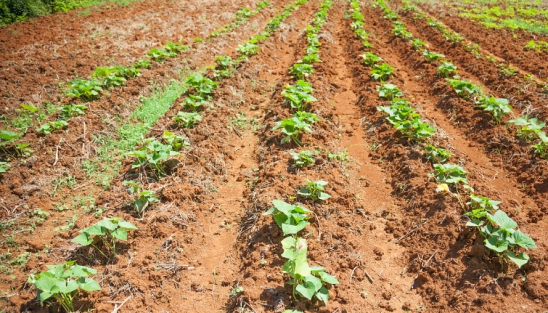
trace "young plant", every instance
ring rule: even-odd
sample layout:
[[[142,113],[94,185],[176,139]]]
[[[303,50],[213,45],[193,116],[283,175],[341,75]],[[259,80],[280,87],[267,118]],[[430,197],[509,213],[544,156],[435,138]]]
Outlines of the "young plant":
[[[384,81],[388,80],[391,76],[395,68],[386,63],[381,64],[383,65],[374,65],[373,68],[370,73],[372,78],[376,81]]]
[[[307,181],[307,186],[299,190],[298,190],[297,194],[303,196],[310,198],[313,202],[317,201],[318,200],[326,200],[332,197],[329,194],[325,193],[325,187],[328,183],[329,182],[319,180],[321,181]]]
[[[489,199],[488,197],[478,196],[471,194],[470,197],[470,201],[466,203],[470,208],[471,210],[465,214],[467,216],[471,218],[473,223],[477,225],[480,221],[486,217],[487,213],[492,213],[500,208],[497,206],[502,203],[502,202]]]
[[[195,126],[196,122],[202,121],[202,118],[199,113],[193,112],[181,112],[181,111],[177,113],[177,115],[172,119],[180,126],[187,128],[192,128]]]
[[[314,73],[313,65],[312,64],[300,63],[296,63],[290,68],[290,72],[296,79],[301,80],[305,79],[309,75]]]
[[[403,24],[403,22],[402,22],[396,21],[398,22],[394,22],[394,27],[392,31],[392,33],[396,36],[401,38],[405,41],[406,41],[412,38],[413,36],[411,32],[409,32]]]
[[[445,77],[446,78],[450,76],[452,74],[457,74],[457,68],[453,63],[446,61],[444,61],[438,68],[437,73],[441,76]]]
[[[171,157],[180,155],[180,153],[174,150],[173,146],[169,144],[165,145],[153,138],[150,138],[145,140],[145,141],[140,149],[130,152],[126,155],[137,158],[136,159],[131,168],[137,168],[148,167],[159,175],[166,175],[164,167],[165,162]]]
[[[424,139],[429,138],[436,132],[435,128],[427,123],[423,122],[421,118],[417,116],[409,120],[405,120],[401,122],[394,124],[394,128],[402,133],[404,137],[409,138],[415,142],[419,142]]]
[[[64,127],[68,126],[68,122],[67,122],[63,120],[58,120],[60,121],[53,121],[47,122],[44,124],[36,128],[36,132],[37,131],[44,134],[50,134],[55,131],[64,128]]]
[[[95,80],[89,80],[77,79],[67,83],[69,89],[65,92],[66,96],[78,98],[81,98],[82,100],[89,101],[97,99],[99,95],[103,90],[102,85],[99,81]]]
[[[164,130],[164,132],[162,138],[167,144],[167,145],[171,146],[173,150],[178,151],[180,151],[183,147],[190,146],[190,144],[186,138],[182,136],[179,136],[170,131]]]
[[[310,224],[307,220],[310,218],[309,214],[313,214],[313,212],[306,208],[290,204],[280,200],[273,200],[272,202],[274,206],[268,211],[263,214],[264,216],[272,215],[275,222],[280,227],[282,231],[284,236],[291,235],[296,235],[300,231]]]
[[[198,73],[191,76],[186,79],[186,84],[194,88],[196,92],[196,96],[201,98],[202,100],[207,101],[211,99],[214,90],[218,88],[218,84],[212,80]]]
[[[94,280],[88,276],[97,274],[97,271],[91,268],[78,265],[75,264],[75,261],[69,261],[63,264],[51,265],[47,265],[48,270],[35,274],[29,275],[28,282],[36,287],[40,291],[38,297],[42,306],[49,298],[53,297],[66,312],[75,312],[73,303],[73,299],[77,296],[80,290],[89,291],[94,291],[101,290],[100,285]]]
[[[312,132],[311,125],[315,122],[319,120],[315,114],[301,111],[298,111],[291,117],[278,122],[277,123],[272,130],[274,131],[281,128],[281,132],[286,135],[281,141],[281,144],[288,143],[292,141],[296,144],[300,146],[301,144],[299,137],[303,131]]]
[[[426,60],[430,62],[434,62],[441,59],[445,57],[443,54],[435,53],[436,52],[423,51],[423,55]]]
[[[466,225],[476,227],[485,239],[485,246],[494,252],[498,256],[501,261],[501,265],[509,260],[515,263],[519,268],[529,261],[529,256],[523,252],[516,254],[518,249],[528,249],[537,248],[534,240],[519,230],[517,223],[502,210],[496,210],[494,214],[486,213],[487,221],[479,220],[473,220]]]
[[[85,114],[85,110],[87,110],[87,106],[85,105],[73,104],[67,104],[69,105],[65,105],[60,108],[59,118],[66,121],[67,120],[74,117]]]
[[[139,69],[148,69],[152,64],[153,63],[149,60],[138,60],[133,66],[134,68]]]
[[[283,96],[293,109],[300,110],[306,109],[309,104],[313,102],[317,101],[317,99],[311,95],[313,91],[313,89],[309,83],[303,80],[298,80],[295,86],[289,85],[285,86],[281,94]]]
[[[315,297],[320,301],[326,303],[329,298],[329,292],[325,286],[328,284],[338,284],[339,282],[335,277],[326,273],[324,268],[320,267],[309,267],[307,257],[307,243],[305,239],[298,237],[287,237],[281,241],[284,252],[281,256],[289,260],[283,266],[282,271],[287,274],[292,278],[287,283],[293,286],[293,296],[296,301],[296,293],[310,300]]]
[[[186,51],[190,49],[190,47],[177,43],[175,43],[168,41],[165,47],[165,49],[166,51],[178,54],[184,51]]]
[[[534,153],[538,154],[540,157],[545,159],[548,158],[548,137],[545,132],[538,132],[538,136],[540,140],[541,141],[531,146],[534,150]]]
[[[94,72],[92,76],[93,78],[98,79],[101,83],[103,87],[107,88],[124,85],[127,79],[120,72],[118,67],[98,67]]]
[[[479,94],[481,90],[480,87],[470,82],[457,79],[447,79],[448,84],[452,87],[453,87],[456,93],[460,96],[464,98],[468,98]]]
[[[244,58],[248,58],[250,56],[255,55],[259,53],[260,48],[256,43],[252,42],[247,42],[238,46],[237,50]]]
[[[306,166],[313,165],[315,162],[314,155],[313,157],[313,152],[309,150],[304,150],[306,151],[296,152],[290,152],[291,155],[294,162],[291,167],[296,167],[301,168]]]
[[[372,66],[383,60],[382,58],[371,52],[366,52],[360,56],[365,60],[362,62],[368,66]]]
[[[466,177],[467,172],[461,167],[457,165],[453,164],[434,164],[434,173],[430,174],[430,176],[434,176],[437,182],[442,183],[459,185],[457,184],[460,183],[468,184],[468,181]]]
[[[546,125],[546,123],[538,121],[538,118],[529,118],[528,116],[524,116],[508,121],[507,124],[513,124],[519,127],[517,130],[516,137],[523,138],[527,140],[534,140]]]
[[[177,56],[177,53],[163,50],[158,48],[154,48],[150,50],[147,53],[151,58],[157,62],[162,62],[166,59],[168,58],[172,58]]]
[[[425,149],[426,154],[425,155],[426,159],[427,159],[434,164],[437,163],[444,163],[451,157],[451,153],[448,151],[442,148],[438,148],[433,146],[434,145],[428,145]]]
[[[116,218],[105,218],[92,226],[79,231],[80,234],[71,241],[86,246],[91,245],[104,256],[107,258],[109,257],[96,245],[97,241],[102,242],[103,246],[107,247],[110,252],[114,255],[116,255],[116,245],[117,241],[127,241],[127,230],[137,230],[137,227],[131,223],[123,220],[123,219],[115,217]]]
[[[509,100],[502,98],[498,98],[486,96],[482,96],[477,102],[477,107],[482,109],[492,114],[496,124],[500,124],[502,117],[512,112],[512,106],[509,105]]]
[[[129,186],[128,191],[131,194],[138,194],[132,204],[134,208],[141,217],[144,217],[144,212],[148,206],[152,203],[157,203],[160,201],[157,197],[155,192],[151,190],[144,190],[140,184],[136,182],[132,181],[123,181],[123,185]]]
[[[5,173],[9,170],[10,166],[10,164],[6,162],[0,161],[0,174]]]
[[[413,49],[420,51],[424,50],[423,49],[428,47],[428,44],[422,40],[418,38],[415,38],[414,40],[413,38],[411,42]]]
[[[388,83],[383,83],[379,86],[377,86],[377,90],[379,93],[379,97],[389,99],[391,100],[397,97],[401,97],[404,95],[403,94],[396,85]]]

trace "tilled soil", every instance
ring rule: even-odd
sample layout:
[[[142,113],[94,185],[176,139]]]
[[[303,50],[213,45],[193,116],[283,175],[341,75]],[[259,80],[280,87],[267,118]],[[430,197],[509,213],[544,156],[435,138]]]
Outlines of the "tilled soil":
[[[166,82],[178,76],[178,69],[197,69],[211,63],[215,55],[234,55],[236,46],[261,29],[276,12],[269,8],[226,37],[216,39],[143,72],[143,76],[113,90],[111,96],[91,103],[89,113],[70,121],[69,133],[57,132],[44,138],[30,130],[25,136],[37,153],[26,161],[16,162],[9,172],[0,177],[4,265],[8,250],[15,256],[30,252],[25,265],[0,274],[0,306],[7,312],[49,312],[35,303],[36,290],[25,282],[29,273],[43,270],[45,265],[72,260],[97,269],[102,291],[82,294],[77,305],[83,311],[93,307],[98,312],[110,312],[121,306],[118,312],[282,312],[288,308],[309,312],[500,312],[542,312],[548,305],[547,259],[546,250],[547,161],[533,158],[530,149],[502,125],[495,125],[487,115],[473,109],[472,104],[457,97],[436,74],[436,66],[427,63],[405,43],[391,34],[392,25],[366,4],[362,8],[373,51],[396,69],[394,81],[423,116],[439,130],[432,142],[453,152],[451,162],[465,167],[472,187],[480,194],[504,202],[501,206],[539,246],[528,252],[532,260],[521,269],[502,269],[497,258],[484,247],[480,234],[468,227],[458,200],[435,191],[437,183],[429,177],[433,167],[423,158],[421,148],[404,139],[386,123],[376,107],[387,103],[379,99],[368,69],[361,64],[362,43],[351,32],[347,1],[336,1],[320,34],[320,62],[314,65],[315,72],[308,77],[318,101],[310,108],[321,120],[313,125],[314,132],[302,137],[303,146],[280,144],[280,131],[271,131],[277,121],[292,115],[280,93],[285,85],[294,82],[287,69],[302,56],[307,43],[303,31],[320,5],[319,1],[311,1],[295,11],[261,49],[216,89],[212,107],[202,112],[203,120],[191,129],[178,129],[171,119],[179,111],[184,95],[177,99],[171,109],[154,125],[149,136],[160,138],[165,129],[187,136],[190,144],[173,163],[168,177],[152,181],[131,168],[131,159],[124,160],[122,169],[105,190],[87,181],[79,163],[94,156],[99,144],[92,135],[111,132],[117,124],[102,123],[106,120],[127,119],[142,97],[154,90],[149,81]],[[301,299],[296,301],[282,271],[282,233],[270,216],[263,216],[276,198],[313,209],[314,215],[303,236],[308,240],[309,264],[322,266],[341,283],[330,287],[330,300],[326,305]],[[461,48],[449,45],[431,31],[403,15],[407,28],[457,65],[462,77],[484,84],[493,95],[511,98],[515,107],[526,101],[544,117],[544,98],[534,92],[523,94],[517,80],[498,76],[490,63],[477,60]],[[140,229],[130,235],[115,258],[108,260],[93,250],[70,243],[70,239],[98,220],[92,213],[82,215],[68,231],[54,231],[73,217],[72,211],[58,209],[88,195],[96,205],[107,209],[100,217],[117,216],[132,222]],[[161,198],[139,218],[129,208],[130,197],[121,182],[132,179],[146,182]],[[296,194],[307,181],[326,180],[330,200],[313,202]],[[300,169],[292,168],[290,151],[317,150],[315,165]],[[65,177],[68,170],[76,179],[75,187],[57,189],[54,179]],[[38,207],[51,215],[42,223],[34,223],[32,232],[27,229],[37,217],[31,215]],[[207,6],[188,4],[190,17],[199,20]],[[152,16],[164,11],[140,2],[125,9],[141,7]],[[107,28],[109,11],[89,15]],[[247,3],[225,3],[231,13]],[[346,153],[347,160],[330,159],[327,154]],[[224,7],[208,7],[221,17]],[[280,1],[271,5],[279,9],[289,1]],[[203,28],[195,27],[191,36],[198,36]],[[187,37],[182,27],[172,32]]]

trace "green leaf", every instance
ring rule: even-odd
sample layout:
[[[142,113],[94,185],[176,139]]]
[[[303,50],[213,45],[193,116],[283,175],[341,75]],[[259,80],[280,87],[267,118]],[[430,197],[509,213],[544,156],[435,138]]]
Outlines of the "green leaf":
[[[322,302],[327,303],[329,299],[329,293],[327,289],[323,286],[322,286],[318,292],[315,295],[318,300]]]
[[[537,247],[533,239],[528,236],[520,231],[519,229],[512,234],[516,244],[526,249],[537,248]]]
[[[111,234],[114,238],[124,241],[128,240],[127,239],[127,233],[125,229],[119,228],[111,232]]]
[[[529,256],[523,252],[516,256],[514,252],[510,251],[506,253],[506,254],[510,260],[516,264],[520,268],[530,260]]]
[[[95,269],[88,267],[78,265],[74,265],[71,269],[71,276],[74,277],[83,277],[97,274],[97,272]]]
[[[89,237],[90,236],[86,233],[82,233],[75,238],[71,241],[77,243],[83,246],[86,246],[92,243],[93,241],[93,239]]]
[[[43,302],[52,296],[53,296],[53,294],[49,292],[41,291],[39,291],[39,299],[41,304],[43,304]]]
[[[92,291],[101,290],[100,284],[91,278],[85,277],[81,277],[83,278],[78,279],[78,283],[81,289],[85,290],[86,291]]]
[[[300,221],[298,224],[294,225],[283,223],[285,224],[281,224],[281,228],[284,236],[297,234],[300,231],[310,224],[309,222],[305,221]]]
[[[500,240],[496,237],[493,237],[486,239],[485,242],[486,247],[496,252],[501,253],[507,250],[508,248],[509,242],[506,240]]]
[[[339,284],[340,282],[333,276],[329,274],[324,272],[320,272],[319,274],[322,281],[326,283],[333,284]]]
[[[465,224],[467,225],[465,226],[478,227],[482,226],[485,222],[480,220],[474,219],[473,219]]]
[[[53,274],[46,272],[42,272],[39,276],[35,283],[35,287],[40,290],[48,292],[52,290],[56,285],[57,281]]]
[[[137,230],[138,228],[130,222],[124,221],[123,220],[118,223],[119,227],[120,227],[127,230]]]
[[[304,297],[310,300],[311,300],[314,295],[316,291],[313,284],[309,282],[305,282],[303,286],[303,284],[298,284],[296,288],[296,291]]]
[[[516,222],[507,215],[504,211],[500,210],[499,210],[492,215],[491,214],[487,214],[488,217],[491,222],[495,224],[500,228],[504,230],[510,230],[515,228],[518,226]]]
[[[78,284],[76,281],[72,280],[68,280],[66,281],[58,281],[56,285],[59,291],[59,293],[66,294],[68,294],[78,289]]]

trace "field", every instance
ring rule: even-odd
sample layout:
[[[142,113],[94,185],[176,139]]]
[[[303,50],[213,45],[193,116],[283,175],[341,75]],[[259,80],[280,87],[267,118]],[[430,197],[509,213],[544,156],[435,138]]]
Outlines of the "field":
[[[495,312],[546,312],[548,308],[548,242],[544,237],[548,228],[548,138],[544,122],[548,119],[548,6],[541,1],[276,0],[268,1],[174,1],[152,0],[121,5],[111,4],[60,13],[0,27],[0,312]]]

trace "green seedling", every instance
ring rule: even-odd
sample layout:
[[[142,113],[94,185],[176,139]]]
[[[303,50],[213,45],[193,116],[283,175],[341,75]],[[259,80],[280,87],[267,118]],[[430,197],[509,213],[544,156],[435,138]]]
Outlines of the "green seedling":
[[[284,252],[281,256],[289,260],[283,266],[282,271],[287,274],[292,278],[287,283],[293,286],[293,296],[296,301],[296,293],[310,300],[315,297],[320,301],[326,303],[329,298],[329,292],[325,286],[328,284],[338,284],[339,282],[335,277],[326,273],[324,268],[318,267],[309,267],[307,259],[307,243],[305,239],[298,237],[287,237],[281,241]]]
[[[317,99],[312,96],[313,89],[309,83],[303,80],[298,80],[295,86],[289,85],[285,86],[281,94],[286,100],[290,105],[292,109],[301,110],[306,109],[311,102],[317,101]]]
[[[131,194],[136,194],[137,196],[132,204],[134,208],[141,217],[144,217],[144,212],[148,206],[152,203],[157,203],[160,201],[157,197],[155,192],[151,190],[144,190],[142,186],[138,183],[133,181],[124,181],[122,185],[129,186],[128,191]]]
[[[101,290],[100,285],[94,280],[88,276],[97,274],[97,271],[91,268],[78,265],[75,264],[75,261],[69,261],[63,264],[51,265],[47,265],[48,270],[40,272],[39,274],[31,274],[28,279],[28,283],[34,285],[39,290],[38,297],[42,306],[46,300],[52,297],[56,300],[59,305],[67,312],[75,312],[73,302],[74,298],[79,294],[80,290],[89,291],[94,291]]]
[[[466,225],[476,227],[484,238],[485,246],[494,252],[498,256],[501,261],[501,265],[509,260],[513,262],[520,268],[529,261],[529,256],[523,252],[516,254],[518,249],[528,249],[537,248],[535,241],[519,230],[517,223],[502,210],[496,210],[494,214],[486,213],[486,220],[473,220]]]
[[[134,68],[139,69],[149,69],[152,64],[153,63],[149,60],[138,60],[133,66]]]
[[[519,71],[515,68],[509,65],[508,66],[504,64],[499,64],[499,68],[501,73],[503,76],[510,77],[515,76],[519,74]]]
[[[67,122],[63,120],[59,120],[57,121],[53,121],[47,122],[44,124],[36,128],[36,131],[47,135],[57,130],[59,130],[67,126],[68,126],[68,122]]]
[[[362,62],[368,66],[372,66],[383,60],[382,58],[371,52],[365,52],[364,54],[360,55],[364,60]]]
[[[13,142],[21,137],[21,134],[12,131],[6,130],[1,130],[0,133],[0,149],[4,151],[7,155],[8,154],[8,150],[6,146]]]
[[[413,48],[414,49],[420,51],[424,50],[423,49],[428,47],[428,44],[422,40],[418,38],[414,38],[416,39],[412,39],[411,44]]]
[[[146,139],[141,148],[137,150],[128,153],[127,156],[134,157],[136,158],[135,162],[133,163],[132,168],[140,168],[147,167],[152,170],[156,172],[159,176],[166,175],[164,167],[165,162],[170,158],[181,154],[173,149],[175,148],[169,144],[165,145],[153,138],[148,138],[150,139]]]
[[[10,166],[10,164],[6,162],[0,161],[0,174],[5,173],[9,170]]]
[[[202,121],[202,118],[200,114],[195,112],[178,112],[177,115],[172,119],[180,126],[187,128],[192,128],[195,126],[196,122]]]
[[[329,194],[325,193],[325,187],[328,183],[329,182],[319,180],[321,181],[307,181],[307,186],[298,190],[297,194],[309,198],[314,202],[318,200],[326,200],[332,197]]]
[[[207,96],[205,99],[204,97],[199,95],[189,94],[187,98],[182,102],[183,107],[184,107],[191,110],[195,112],[205,104],[207,103]]]
[[[426,60],[430,62],[434,62],[441,59],[445,57],[443,54],[435,53],[436,52],[423,51],[423,56]]]
[[[127,241],[127,230],[137,230],[136,226],[120,218],[114,218],[105,218],[92,226],[79,231],[80,234],[71,241],[84,246],[90,245],[100,252],[103,256],[108,257],[97,245],[98,241],[102,243],[109,250],[112,255],[116,255],[116,243],[119,241]]]
[[[27,143],[19,143],[14,146],[16,151],[20,156],[27,157],[31,156],[34,151],[34,150],[29,147],[30,145]]]
[[[156,48],[150,49],[147,53],[151,58],[157,62],[162,62],[168,58],[172,58],[177,56],[177,53],[160,49]]]
[[[260,47],[255,43],[249,42],[247,42],[238,46],[237,51],[239,53],[244,57],[247,58],[250,56],[255,55],[259,53]]]
[[[537,133],[539,140],[540,138],[540,142],[537,143],[531,146],[534,150],[534,153],[538,154],[540,157],[545,159],[548,158],[548,137],[545,132],[539,132]]]
[[[210,100],[213,94],[213,90],[218,89],[218,84],[212,80],[198,73],[186,78],[186,82],[189,86],[193,87],[196,93],[196,96],[201,98],[206,101]]]
[[[469,216],[472,220],[470,223],[477,225],[479,221],[487,216],[487,213],[492,213],[499,209],[498,205],[502,202],[489,199],[488,197],[478,196],[471,194],[470,197],[470,201],[466,203],[470,208],[471,210],[464,215]]]
[[[457,165],[453,164],[434,164],[434,173],[430,174],[430,176],[434,176],[438,183],[455,184],[457,187],[459,183],[469,184],[466,176],[467,172],[461,167]]]
[[[167,145],[171,146],[174,151],[180,151],[183,147],[190,146],[190,144],[186,138],[182,136],[179,136],[170,131],[164,130],[164,132],[162,138],[166,143]]]
[[[165,47],[165,49],[166,51],[178,54],[181,52],[186,51],[190,49],[190,47],[177,43],[175,43],[168,41]]]
[[[85,114],[85,110],[87,110],[87,106],[85,105],[73,104],[67,104],[69,105],[65,105],[60,108],[59,119],[63,120],[67,120],[74,117]]]
[[[302,59],[302,63],[306,64],[310,64],[322,62],[320,59],[319,54],[315,53],[309,53],[311,54],[306,54]]]
[[[108,88],[125,85],[127,79],[120,72],[118,67],[98,67],[93,73],[92,77],[100,81],[103,87]]]
[[[276,124],[272,130],[274,131],[281,128],[281,133],[287,135],[281,140],[281,144],[288,143],[292,141],[296,144],[300,146],[301,144],[299,137],[303,131],[308,132],[312,132],[311,125],[319,120],[315,114],[301,111],[298,111],[291,117],[278,122]]]
[[[396,85],[388,83],[384,83],[379,86],[377,86],[377,90],[379,93],[379,97],[391,100],[397,97],[401,97],[404,95],[403,94]]]
[[[438,68],[437,73],[441,76],[446,78],[453,74],[457,74],[457,67],[452,63],[447,61],[443,61],[441,65]]]
[[[405,42],[413,37],[412,33],[407,30],[403,23],[404,22],[396,21],[398,22],[394,22],[394,27],[392,31],[392,33],[396,36],[402,38]]]
[[[300,231],[310,224],[307,220],[311,217],[306,214],[314,214],[311,210],[303,207],[290,204],[280,200],[273,200],[272,202],[274,206],[269,210],[262,215],[266,216],[271,215],[276,223],[281,229],[284,236],[291,235],[296,235]]]
[[[70,97],[79,98],[85,101],[89,101],[97,99],[101,92],[103,91],[101,82],[94,80],[89,80],[77,79],[67,83],[68,87],[67,91],[65,92],[66,96]]]
[[[514,119],[507,122],[507,128],[509,124],[513,124],[518,127],[516,137],[523,138],[527,140],[533,140],[538,137],[538,135],[541,131],[547,124],[543,122],[539,122],[538,118],[529,118],[528,116],[525,116]]]
[[[385,81],[389,79],[393,73],[395,69],[395,68],[386,63],[382,63],[384,64],[378,65],[379,64],[374,65],[372,70],[370,72],[372,79],[376,81]]]
[[[348,152],[349,151],[345,150],[338,153],[328,153],[328,159],[333,160],[341,161],[344,162],[348,162]]]
[[[304,63],[295,63],[290,69],[289,71],[296,79],[301,80],[305,79],[309,75],[314,73],[313,65]]]
[[[312,165],[315,163],[315,159],[313,155],[313,152],[309,150],[304,150],[306,151],[296,152],[290,152],[290,153],[292,157],[293,161],[292,167],[296,167],[301,168],[307,166]]]
[[[547,42],[540,40],[539,41],[531,40],[525,45],[525,49],[528,50],[533,50],[537,52],[537,53],[548,52],[548,42]]]
[[[460,96],[464,98],[471,98],[469,97],[474,96],[479,95],[481,91],[480,87],[470,82],[457,79],[447,79],[448,84],[452,87],[453,87],[456,93]]]
[[[486,96],[482,96],[477,102],[477,107],[491,113],[496,124],[500,124],[502,117],[512,112],[512,106],[509,105],[509,100],[502,98],[498,98]]]
[[[448,151],[442,148],[438,148],[433,146],[434,145],[429,145],[424,149],[425,151],[425,157],[433,164],[440,163],[444,163],[451,157],[451,153]]]

